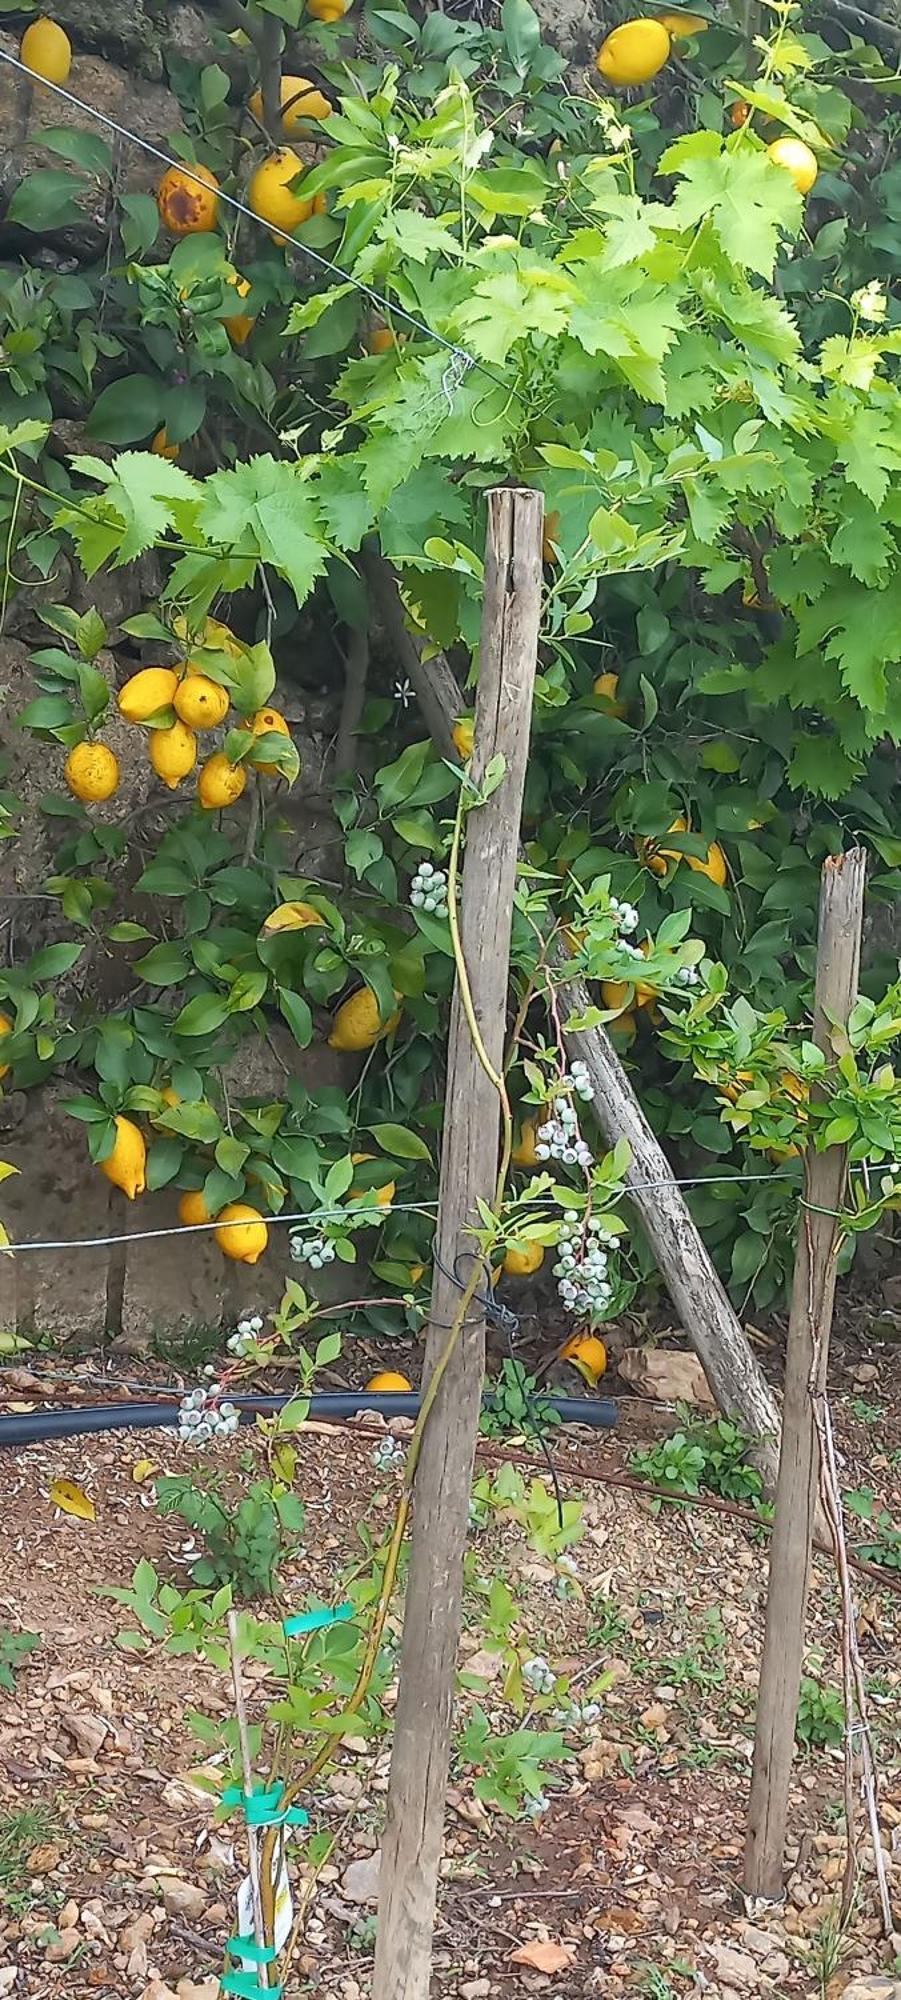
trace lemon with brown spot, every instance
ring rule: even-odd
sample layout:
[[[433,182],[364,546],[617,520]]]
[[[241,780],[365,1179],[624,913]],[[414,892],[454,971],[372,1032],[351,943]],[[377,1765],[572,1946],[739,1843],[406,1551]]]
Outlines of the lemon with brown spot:
[[[201,804],[206,810],[226,809],[236,803],[246,787],[247,775],[245,765],[232,763],[223,751],[212,753],[201,768],[198,780],[198,796]]]
[[[671,38],[667,29],[659,20],[646,17],[631,20],[614,29],[605,39],[596,57],[596,66],[605,80],[617,87],[634,87],[651,81],[665,65],[671,53]]]
[[[117,705],[120,713],[127,722],[142,724],[173,706],[179,683],[177,674],[172,668],[144,668],[132,676],[117,693]]]
[[[521,1243],[509,1246],[503,1260],[503,1270],[507,1275],[517,1277],[531,1276],[539,1270],[544,1261],[545,1252],[543,1245],[533,1240],[526,1240]]]
[[[72,63],[72,46],[68,35],[59,23],[48,17],[41,16],[26,28],[20,42],[19,52],[20,60],[32,74],[46,82],[61,86],[68,81]]]
[[[146,1143],[139,1127],[129,1118],[118,1114],[115,1119],[115,1139],[112,1151],[100,1164],[101,1170],[107,1179],[132,1201],[146,1188]]]
[[[65,781],[70,792],[83,803],[104,802],[116,793],[119,783],[119,767],[117,757],[107,745],[94,741],[85,741],[73,748],[67,757],[64,769]]]
[[[191,166],[171,166],[162,177],[157,194],[157,205],[161,221],[171,234],[181,238],[193,233],[208,233],[216,228],[219,208],[219,183],[212,171],[201,163]]]
[[[254,1266],[267,1248],[269,1234],[267,1224],[258,1210],[248,1204],[237,1202],[226,1206],[216,1218],[215,1240],[228,1259]]]
[[[247,726],[256,739],[269,734],[276,734],[292,741],[289,726],[283,714],[273,707],[265,707],[256,712],[248,721]],[[279,766],[275,761],[255,759],[255,768],[262,772],[280,775]]]
[[[203,673],[189,671],[177,686],[173,698],[173,705],[180,720],[191,729],[201,731],[217,727],[225,720],[230,705],[228,691]]]
[[[361,1052],[369,1049],[396,1029],[401,1017],[401,1007],[396,1008],[387,1021],[382,1021],[376,996],[368,986],[364,986],[342,1003],[334,1016],[327,1044],[334,1049],[347,1052]]]

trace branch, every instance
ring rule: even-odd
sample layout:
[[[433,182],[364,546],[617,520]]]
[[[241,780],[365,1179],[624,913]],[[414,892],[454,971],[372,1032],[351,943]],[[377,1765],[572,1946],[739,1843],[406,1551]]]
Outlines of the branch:
[[[465,699],[443,654],[437,654],[425,665],[415,639],[408,629],[394,572],[373,541],[363,545],[361,565],[383,628],[393,649],[398,673],[411,681],[428,728],[441,754],[458,760],[452,737],[453,722],[465,705]]]
[[[836,12],[866,25],[901,47],[901,29],[893,23],[860,8],[850,0],[825,0],[820,11],[827,15],[832,11]]]
[[[334,753],[334,773],[336,777],[353,769],[355,764],[356,740],[365,699],[369,657],[369,636],[366,629],[351,627],[344,661],[344,691]]]
[[[274,144],[278,145],[282,129],[281,87],[282,71],[281,63],[282,41],[281,26],[276,16],[267,12],[263,14],[252,36],[258,56],[264,123],[268,133]]]

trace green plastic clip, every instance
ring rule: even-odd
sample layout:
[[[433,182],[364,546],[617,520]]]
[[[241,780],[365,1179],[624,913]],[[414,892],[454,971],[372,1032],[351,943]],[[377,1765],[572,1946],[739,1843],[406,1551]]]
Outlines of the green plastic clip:
[[[308,1815],[303,1808],[296,1806],[282,1808],[284,1781],[278,1781],[270,1787],[258,1787],[248,1796],[240,1785],[229,1786],[222,1794],[222,1804],[231,1807],[240,1807],[244,1812],[248,1826],[259,1827],[287,1825],[304,1826],[308,1825]]]
[[[260,1945],[253,1936],[237,1935],[228,1941],[227,1950],[232,1957],[242,1957],[256,1964],[270,1964],[276,1959],[277,1953],[275,1946]]]
[[[220,1976],[220,1987],[224,1993],[236,1996],[236,2000],[268,2000],[281,2000],[284,1990],[283,1983],[265,1987],[261,1985],[257,1972],[244,1970],[229,1972]]]
[[[296,1637],[323,1629],[335,1623],[346,1622],[353,1619],[355,1615],[355,1608],[351,1603],[347,1602],[335,1608],[323,1607],[286,1619],[282,1624],[286,1637]]]

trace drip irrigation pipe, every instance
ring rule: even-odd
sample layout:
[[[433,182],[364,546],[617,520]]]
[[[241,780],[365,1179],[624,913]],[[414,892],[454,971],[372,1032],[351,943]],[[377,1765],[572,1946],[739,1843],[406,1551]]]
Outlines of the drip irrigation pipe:
[[[129,1402],[57,1409],[0,1417],[0,1449],[115,1430],[142,1430],[176,1425],[179,1405],[173,1401]],[[415,1420],[421,1404],[418,1393],[374,1393],[359,1390],[350,1392],[318,1393],[310,1396],[309,1418],[320,1421],[346,1422],[363,1411],[374,1411],[386,1418],[407,1417]],[[617,1405],[609,1399],[542,1398],[542,1404],[548,1404],[563,1424],[579,1424],[594,1428],[614,1428],[617,1423]],[[257,1414],[272,1415],[299,1398],[287,1395],[242,1396],[236,1392],[226,1398],[240,1409],[243,1422],[252,1421]]]

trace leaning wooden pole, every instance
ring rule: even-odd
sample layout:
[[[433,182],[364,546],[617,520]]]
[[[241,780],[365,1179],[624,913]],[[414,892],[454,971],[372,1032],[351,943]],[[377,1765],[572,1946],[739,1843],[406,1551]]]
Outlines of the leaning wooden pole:
[[[616,1051],[602,1027],[565,1035],[569,1050],[587,1063],[593,1090],[593,1108],[606,1142],[611,1146],[624,1135],[632,1151],[625,1182],[685,1331],[704,1367],[720,1408],[738,1419],[755,1441],[755,1455],[769,1491],[775,1486],[780,1420],[777,1403],[701,1238],[670,1165],[649,1124]],[[396,578],[375,546],[364,550],[363,568],[376,610],[390,640],[398,666],[414,687],[426,723],[442,755],[449,755],[453,722],[467,703],[445,658],[439,654],[425,660],[404,616]],[[593,1006],[593,999],[561,947],[554,960],[554,976],[565,980],[564,1018],[578,1018]]]
[[[819,1154],[808,1144],[789,1319],[782,1438],[770,1560],[765,1636],[760,1681],[745,1861],[745,1889],[750,1897],[776,1899],[781,1895],[790,1784],[802,1666],[812,1538],[820,1477],[815,1407],[825,1390],[841,1228],[840,1215],[847,1177],[847,1149],[837,1145]],[[864,903],[866,856],[861,848],[827,859],[822,870],[813,1038],[832,1064],[837,1040],[856,1000]]]
[[[428,2000],[461,1618],[462,1572],[484,1366],[484,1308],[472,1302],[425,1429],[415,1483],[413,1529],[385,1836],[383,1844],[373,2000]],[[509,954],[522,796],[526,772],[541,600],[542,497],[536,491],[500,489],[489,492],[486,571],[471,775],[476,786],[492,757],[504,757],[504,779],[483,805],[473,808],[467,819],[460,930],[475,1019],[489,1060],[498,1072],[502,1067],[509,974]],[[425,1368],[426,1383],[445,1347],[462,1299],[454,1274],[470,1277],[478,1201],[494,1202],[501,1100],[477,1053],[458,980],[451,1011],[434,1282]]]

